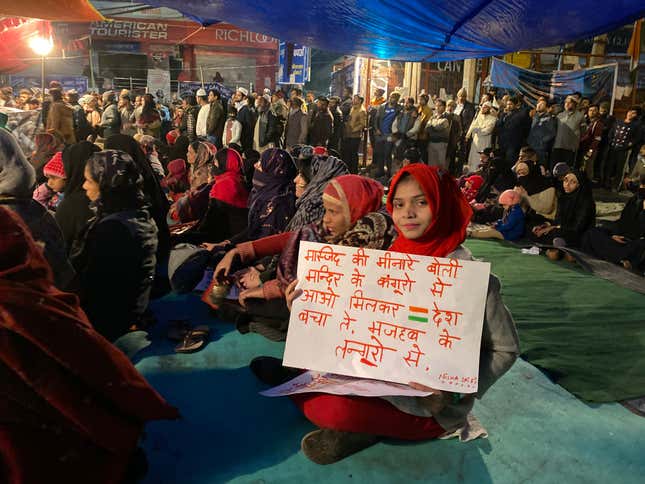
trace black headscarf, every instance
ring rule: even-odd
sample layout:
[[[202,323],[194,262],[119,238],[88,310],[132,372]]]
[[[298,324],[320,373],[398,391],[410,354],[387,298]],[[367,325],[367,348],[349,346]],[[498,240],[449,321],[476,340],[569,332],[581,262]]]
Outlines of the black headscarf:
[[[553,184],[545,177],[541,173],[538,165],[530,163],[525,163],[529,169],[529,173],[526,175],[517,177],[517,186],[523,187],[530,196],[541,192],[553,186]]]
[[[105,150],[120,150],[130,155],[138,168],[143,178],[143,192],[148,201],[151,215],[157,225],[159,238],[158,252],[157,254],[158,260],[164,260],[169,253],[170,245],[170,236],[166,218],[169,208],[169,203],[161,187],[159,180],[152,169],[145,156],[139,144],[132,136],[120,134],[116,134],[106,139],[105,144]]]
[[[142,191],[143,179],[139,170],[131,156],[123,151],[115,150],[105,150],[92,155],[87,164],[91,176],[99,184],[100,197],[95,203],[97,207],[97,218],[101,218],[102,216],[123,211],[137,210],[143,207],[146,202]]]
[[[295,199],[293,181],[296,174],[296,168],[293,160],[289,153],[281,149],[274,148],[264,151],[260,159],[261,171],[256,170],[253,176],[253,188],[249,199],[248,234],[249,239],[253,240],[278,233],[283,231],[295,210]]]
[[[324,214],[324,209],[322,201],[322,194],[329,181],[333,178],[350,173],[344,161],[334,157],[322,157],[314,156],[311,165],[311,178],[301,197],[296,200],[296,212],[287,226],[287,230],[295,230],[321,219]]]
[[[62,156],[64,168],[66,176],[66,184],[64,190],[65,198],[71,194],[79,192],[85,193],[82,187],[84,180],[84,171],[86,163],[90,156],[100,150],[98,146],[88,141],[83,141],[66,147],[63,151]]]
[[[579,186],[576,190],[570,193],[563,192],[559,195],[556,221],[560,226],[565,239],[569,243],[574,244],[580,237],[584,231],[593,226],[596,212],[591,185],[584,172],[577,170],[569,172],[567,175],[572,174],[578,179]]]
[[[64,148],[62,155],[64,168],[67,178],[63,199],[58,206],[55,215],[56,220],[62,231],[68,253],[75,239],[81,234],[87,223],[94,215],[90,207],[90,202],[85,193],[83,187],[86,162],[92,155],[100,150],[97,146],[87,141],[82,141]]]

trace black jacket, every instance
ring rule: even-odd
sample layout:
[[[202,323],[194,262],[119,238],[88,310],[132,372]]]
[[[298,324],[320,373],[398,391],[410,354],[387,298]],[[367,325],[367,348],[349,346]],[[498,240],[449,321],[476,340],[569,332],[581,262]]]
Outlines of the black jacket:
[[[323,112],[319,111],[315,111],[310,121],[309,134],[309,143],[313,146],[322,146],[326,147],[333,133],[334,121],[332,113],[328,110]]]
[[[255,126],[256,116],[255,110],[246,105],[245,105],[237,112],[237,120],[241,123],[242,129],[240,142],[244,152],[253,149],[253,131]]]
[[[155,273],[157,242],[157,228],[146,209],[139,209],[110,214],[90,225],[74,249],[72,260],[79,276],[79,295],[81,304],[95,329],[107,339],[113,341],[127,332],[130,326],[137,322],[147,307]]]
[[[535,113],[532,121],[532,125],[528,136],[527,143],[535,150],[541,152],[550,152],[557,132],[557,119],[549,113]]]
[[[259,146],[263,147],[272,142],[277,147],[279,147],[282,134],[280,128],[281,124],[276,116],[271,110],[267,110],[266,114],[267,116],[267,122],[264,129],[259,134]],[[261,114],[259,113],[255,123],[260,123]]]
[[[497,123],[498,137],[499,146],[504,150],[514,148],[519,150],[524,144],[530,129],[530,117],[528,117],[524,109],[518,109],[505,114]]]

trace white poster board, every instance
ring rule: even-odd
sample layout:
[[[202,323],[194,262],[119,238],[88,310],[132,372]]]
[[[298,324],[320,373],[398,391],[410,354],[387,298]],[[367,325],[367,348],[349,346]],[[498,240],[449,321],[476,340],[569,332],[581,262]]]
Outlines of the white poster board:
[[[284,366],[406,384],[416,382],[436,389],[462,393],[477,392],[480,347],[490,268],[490,263],[429,257],[315,243],[302,241],[300,245],[298,265],[299,286],[304,292],[293,304],[284,356]]]
[[[148,69],[147,84],[149,94],[150,93],[157,97],[157,92],[162,90],[165,99],[169,99],[171,90],[171,78],[169,70],[159,69]]]

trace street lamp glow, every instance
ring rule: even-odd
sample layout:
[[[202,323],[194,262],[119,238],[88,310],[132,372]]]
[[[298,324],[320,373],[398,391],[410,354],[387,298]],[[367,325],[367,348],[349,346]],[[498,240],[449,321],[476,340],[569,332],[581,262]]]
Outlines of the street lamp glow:
[[[34,37],[29,40],[29,47],[39,56],[44,57],[48,55],[51,51],[53,47],[53,43],[51,38],[46,38],[38,36],[39,37]]]

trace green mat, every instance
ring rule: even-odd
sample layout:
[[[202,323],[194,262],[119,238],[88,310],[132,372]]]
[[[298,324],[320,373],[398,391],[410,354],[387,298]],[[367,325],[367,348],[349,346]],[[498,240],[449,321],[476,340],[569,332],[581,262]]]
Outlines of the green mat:
[[[581,399],[591,402],[610,402],[645,396],[645,296],[623,288],[577,269],[568,262],[551,262],[543,256],[522,255],[519,249],[496,241],[468,240],[466,244],[475,257],[491,262],[494,273],[502,280],[502,294],[514,317],[520,337],[522,357],[547,372],[553,380]]]

